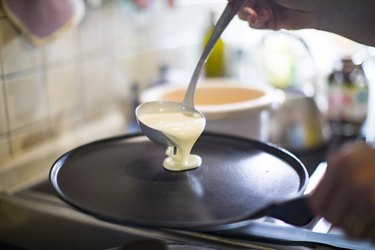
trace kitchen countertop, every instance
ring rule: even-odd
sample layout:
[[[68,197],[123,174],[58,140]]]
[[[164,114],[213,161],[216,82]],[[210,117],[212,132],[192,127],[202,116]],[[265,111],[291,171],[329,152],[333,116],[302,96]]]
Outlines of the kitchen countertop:
[[[83,124],[77,129],[69,133],[64,134],[26,152],[22,152],[5,161],[1,162],[0,175],[0,194],[11,194],[34,185],[47,179],[49,171],[54,161],[62,154],[80,145],[99,139],[117,135],[124,133],[124,118],[119,112],[111,112],[87,124]]]

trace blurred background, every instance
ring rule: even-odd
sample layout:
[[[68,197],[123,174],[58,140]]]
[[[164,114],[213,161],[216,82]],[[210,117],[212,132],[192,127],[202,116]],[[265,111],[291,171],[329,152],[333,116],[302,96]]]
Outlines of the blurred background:
[[[4,10],[0,8],[0,54],[1,58],[0,81],[0,191],[41,176],[45,177],[51,165],[31,164],[42,156],[54,159],[67,150],[87,142],[108,136],[123,134],[134,130],[134,111],[139,93],[148,88],[169,83],[187,84],[195,67],[212,24],[228,2],[224,0],[148,0],[141,1],[122,0],[83,1],[85,9],[81,22],[54,39],[43,44],[34,45],[14,24]],[[202,78],[218,77],[234,79],[241,84],[257,86],[264,85],[282,89],[297,89],[306,95],[312,97],[322,111],[327,112],[329,103],[327,95],[331,75],[337,68],[343,58],[350,58],[356,66],[370,60],[374,52],[373,48],[361,45],[335,35],[320,31],[310,30],[291,32],[254,31],[236,17],[224,33]],[[357,89],[373,92],[371,85],[367,83]],[[27,170],[14,171],[25,162],[29,163]],[[375,67],[369,63],[368,72]]]

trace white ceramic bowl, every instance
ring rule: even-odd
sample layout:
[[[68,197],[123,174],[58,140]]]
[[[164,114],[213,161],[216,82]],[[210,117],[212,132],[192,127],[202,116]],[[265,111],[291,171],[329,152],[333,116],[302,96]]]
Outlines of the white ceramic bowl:
[[[220,132],[242,136],[257,139],[265,139],[267,133],[264,127],[267,124],[265,115],[263,111],[269,108],[273,102],[274,92],[272,89],[250,86],[246,86],[234,81],[219,79],[210,79],[198,83],[195,100],[195,107],[205,115],[207,120],[206,131]],[[141,93],[140,98],[140,103],[156,100],[162,100],[182,102],[184,96],[186,91],[187,85],[169,84],[148,89]]]

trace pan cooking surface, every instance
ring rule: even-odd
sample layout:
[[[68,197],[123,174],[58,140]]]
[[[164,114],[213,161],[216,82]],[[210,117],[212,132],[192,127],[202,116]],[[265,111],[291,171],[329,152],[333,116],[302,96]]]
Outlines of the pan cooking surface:
[[[203,133],[191,152],[201,156],[203,162],[199,168],[183,172],[173,172],[163,169],[162,164],[165,154],[165,148],[150,141],[144,135],[130,135],[98,141],[79,147],[61,156],[53,165],[50,174],[51,183],[62,199],[80,210],[108,221],[136,225],[181,228],[197,228],[224,224],[253,213],[274,202],[281,201],[300,195],[306,187],[307,175],[304,166],[293,156],[285,151],[263,143],[231,136],[211,133]]]

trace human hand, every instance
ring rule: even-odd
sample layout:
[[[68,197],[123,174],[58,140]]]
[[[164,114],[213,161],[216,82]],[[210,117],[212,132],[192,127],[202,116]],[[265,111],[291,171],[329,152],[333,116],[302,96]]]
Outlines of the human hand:
[[[246,2],[239,12],[238,15],[240,19],[247,21],[252,28],[263,29],[270,29],[277,30],[283,28],[290,29],[313,28],[317,26],[321,13],[322,1],[300,0],[247,0]]]
[[[335,226],[342,228],[350,237],[357,238],[369,238],[375,242],[375,149],[365,144],[352,144],[345,146],[328,160],[328,167],[326,175],[310,197],[309,202],[311,207],[315,213],[323,216]]]
[[[238,13],[239,18],[248,22],[250,27],[258,29],[270,29],[274,30],[285,29],[292,30],[310,28],[332,32],[364,44],[375,46],[375,25],[374,27],[375,17],[373,11],[375,7],[375,1],[371,0],[363,0],[359,1],[351,0],[313,0],[247,0]]]

